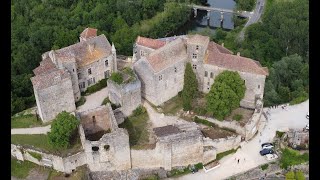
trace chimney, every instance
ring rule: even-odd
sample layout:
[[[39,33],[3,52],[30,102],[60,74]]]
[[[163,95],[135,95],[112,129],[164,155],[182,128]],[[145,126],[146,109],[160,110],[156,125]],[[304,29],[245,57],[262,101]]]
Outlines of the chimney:
[[[237,56],[240,56],[240,52],[237,52]]]
[[[224,43],[222,43],[221,46],[224,47]]]

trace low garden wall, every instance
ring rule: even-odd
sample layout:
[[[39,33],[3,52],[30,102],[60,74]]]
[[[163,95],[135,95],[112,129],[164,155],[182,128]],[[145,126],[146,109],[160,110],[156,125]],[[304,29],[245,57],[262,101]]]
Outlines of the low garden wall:
[[[86,157],[84,152],[80,152],[69,156],[67,157],[62,157],[55,155],[45,153],[38,150],[36,150],[29,148],[25,148],[21,146],[13,144],[11,144],[11,155],[19,160],[23,161],[26,160],[42,166],[52,167],[54,169],[61,172],[70,173],[75,169],[80,166],[86,164]]]

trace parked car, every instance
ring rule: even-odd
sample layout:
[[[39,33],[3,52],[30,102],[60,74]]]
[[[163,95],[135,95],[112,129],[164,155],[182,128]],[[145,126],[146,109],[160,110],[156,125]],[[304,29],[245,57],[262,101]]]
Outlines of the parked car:
[[[306,118],[309,119],[309,111],[306,115]]]
[[[309,123],[308,123],[305,128],[307,130],[309,130]]]
[[[269,144],[262,146],[262,149],[272,149],[274,146],[270,144]]]
[[[263,156],[267,154],[272,154],[275,152],[271,149],[263,149],[260,151],[260,155]]]
[[[264,143],[260,146],[264,149],[266,147],[268,147],[273,148],[274,147],[272,143]],[[273,147],[271,147],[271,146],[272,146]]]
[[[278,155],[274,154],[266,154],[265,156],[267,160],[273,160],[278,158]]]

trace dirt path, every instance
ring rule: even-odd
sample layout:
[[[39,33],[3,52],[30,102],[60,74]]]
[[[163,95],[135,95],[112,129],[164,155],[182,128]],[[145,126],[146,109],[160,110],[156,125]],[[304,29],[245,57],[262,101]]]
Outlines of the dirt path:
[[[78,113],[79,112],[84,111],[91,109],[93,109],[100,106],[105,98],[109,96],[108,95],[107,87],[106,87],[102,89],[101,90],[94,93],[88,96],[85,96],[86,100],[85,104],[82,105],[77,108]]]
[[[227,156],[220,160],[221,167],[206,173],[202,170],[197,173],[193,174],[189,174],[175,179],[184,180],[195,180],[193,179],[209,180],[213,179],[218,180],[225,179],[231,176],[239,173],[244,172],[250,169],[261,165],[268,162],[264,157],[260,156],[259,152],[261,149],[261,144],[265,142],[271,141],[274,137],[277,130],[288,130],[289,128],[298,129],[302,129],[310,121],[305,117],[309,109],[309,99],[307,101],[297,105],[287,107],[287,110],[283,110],[280,106],[278,109],[272,109],[269,111],[270,115],[267,120],[262,116],[261,122],[259,129],[260,133],[257,134],[253,139],[248,142],[243,142],[240,149],[234,154]],[[237,159],[241,159],[240,160],[238,165]],[[268,108],[263,109],[266,111]]]
[[[11,129],[11,134],[47,134],[49,131],[50,133],[51,125],[47,125],[49,126],[40,127],[28,128],[19,128]]]

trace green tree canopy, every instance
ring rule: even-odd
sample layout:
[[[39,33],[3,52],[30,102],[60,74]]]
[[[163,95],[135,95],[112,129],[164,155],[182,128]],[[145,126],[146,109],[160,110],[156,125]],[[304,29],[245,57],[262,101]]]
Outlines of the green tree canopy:
[[[240,106],[240,102],[241,100],[244,96],[246,87],[245,86],[244,82],[241,78],[239,74],[236,72],[226,71],[224,71],[218,75],[215,79],[215,81],[206,97],[207,103],[207,108],[208,112],[212,112],[214,116],[215,117],[220,120],[221,120],[231,113],[232,111]]]
[[[76,117],[65,111],[59,113],[55,119],[53,121],[51,125],[51,130],[48,134],[49,139],[49,143],[55,147],[60,148],[68,148],[70,144],[70,140],[77,132],[77,128],[80,122],[76,118]]]
[[[193,71],[191,65],[192,64],[188,62],[186,65],[185,69],[184,78],[184,83],[182,93],[183,105],[183,109],[186,110],[191,110],[192,108],[192,101],[195,96],[196,92],[197,92],[198,84],[195,73]]]

